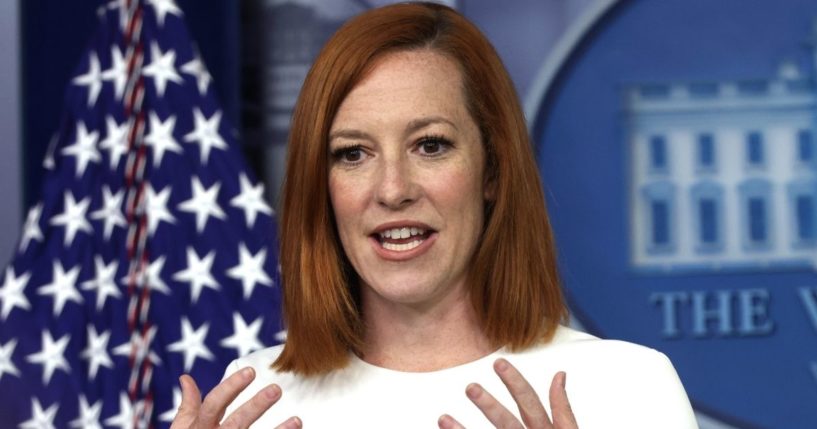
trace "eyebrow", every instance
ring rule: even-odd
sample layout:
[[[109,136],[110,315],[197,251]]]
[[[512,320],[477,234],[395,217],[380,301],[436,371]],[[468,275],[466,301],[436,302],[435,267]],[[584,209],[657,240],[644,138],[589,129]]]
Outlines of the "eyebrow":
[[[359,130],[351,129],[342,129],[332,132],[329,136],[329,142],[337,138],[344,138],[352,140],[374,140],[369,134]]]
[[[410,121],[406,127],[406,134],[410,134],[433,124],[443,123],[452,126],[456,131],[458,129],[455,123],[441,116],[428,116]],[[355,129],[340,129],[332,132],[329,136],[329,142],[337,138],[344,138],[354,140],[367,140],[374,141],[373,137],[369,134],[363,131]]]
[[[430,116],[416,119],[411,121],[406,128],[407,135],[409,134],[433,124],[440,123],[448,124],[456,130],[458,130],[457,126],[451,121],[441,116]]]

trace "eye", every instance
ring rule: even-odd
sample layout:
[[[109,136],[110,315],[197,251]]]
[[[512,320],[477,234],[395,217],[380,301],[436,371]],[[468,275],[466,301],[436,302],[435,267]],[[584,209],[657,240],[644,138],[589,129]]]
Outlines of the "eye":
[[[357,145],[356,146],[342,147],[332,150],[331,155],[334,161],[346,164],[356,164],[361,162],[366,157],[366,153],[361,146]]]
[[[452,145],[450,141],[443,137],[437,136],[428,136],[422,138],[418,143],[418,149],[422,155],[431,156],[439,155],[449,149]]]

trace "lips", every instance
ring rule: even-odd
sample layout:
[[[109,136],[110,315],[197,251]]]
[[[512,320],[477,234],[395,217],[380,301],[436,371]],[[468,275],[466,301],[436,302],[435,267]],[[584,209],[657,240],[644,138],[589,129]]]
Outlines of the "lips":
[[[390,253],[394,252],[398,253],[409,252],[418,248],[432,236],[436,232],[432,229],[423,225],[390,225],[388,226],[379,228],[372,236],[376,241],[381,249],[387,250]]]

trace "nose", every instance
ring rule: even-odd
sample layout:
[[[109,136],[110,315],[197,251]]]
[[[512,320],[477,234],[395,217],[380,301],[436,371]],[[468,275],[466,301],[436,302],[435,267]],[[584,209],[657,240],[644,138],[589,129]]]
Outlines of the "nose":
[[[398,156],[392,159],[384,161],[379,167],[380,172],[376,186],[376,199],[378,204],[390,210],[400,210],[414,203],[419,198],[419,186],[416,181],[411,167],[406,159],[401,156]]]

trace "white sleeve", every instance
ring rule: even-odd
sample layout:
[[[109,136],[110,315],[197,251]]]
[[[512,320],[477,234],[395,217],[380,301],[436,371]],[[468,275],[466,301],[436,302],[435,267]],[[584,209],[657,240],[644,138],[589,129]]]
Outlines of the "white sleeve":
[[[636,401],[640,401],[643,405],[641,413],[635,412],[635,417],[640,415],[641,423],[631,427],[658,427],[670,429],[698,429],[697,422],[689,400],[681,381],[673,365],[666,355],[656,351],[652,351],[653,357],[644,362],[643,380],[644,384],[634,395]]]
[[[619,341],[586,342],[593,350],[586,349],[571,355],[572,359],[581,363],[571,370],[567,369],[566,389],[580,429],[698,429],[697,423],[685,390],[671,362],[664,354],[649,348]]]

